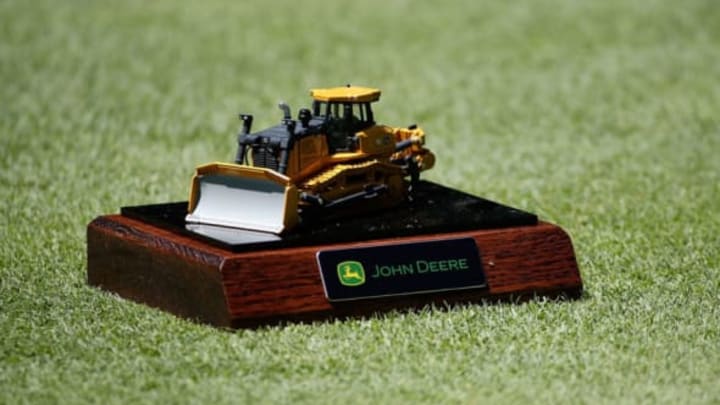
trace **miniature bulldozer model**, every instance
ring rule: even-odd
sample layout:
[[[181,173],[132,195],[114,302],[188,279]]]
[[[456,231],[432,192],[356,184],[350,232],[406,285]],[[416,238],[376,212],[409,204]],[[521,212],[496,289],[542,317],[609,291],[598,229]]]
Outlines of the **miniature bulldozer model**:
[[[253,116],[240,114],[243,125],[238,138],[238,149],[234,163],[210,163],[197,167],[191,186],[187,222],[223,226],[279,234],[288,231],[300,223],[306,212],[348,215],[391,207],[406,200],[421,171],[429,169],[434,165],[434,154],[424,147],[425,137],[423,130],[413,125],[406,128],[391,127],[375,123],[371,103],[379,101],[380,89],[349,86],[312,90],[312,109],[300,109],[296,120],[291,118],[290,108],[284,103],[279,104],[284,114],[281,124],[258,132],[251,132]]]

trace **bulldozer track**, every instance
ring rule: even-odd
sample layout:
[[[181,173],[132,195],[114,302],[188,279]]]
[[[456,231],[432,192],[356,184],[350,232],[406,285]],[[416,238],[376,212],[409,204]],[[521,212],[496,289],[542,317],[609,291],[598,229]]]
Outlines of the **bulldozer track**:
[[[305,189],[314,189],[330,182],[340,175],[344,175],[351,171],[366,168],[379,163],[377,160],[372,160],[353,164],[340,164],[313,177],[302,183],[300,188]]]

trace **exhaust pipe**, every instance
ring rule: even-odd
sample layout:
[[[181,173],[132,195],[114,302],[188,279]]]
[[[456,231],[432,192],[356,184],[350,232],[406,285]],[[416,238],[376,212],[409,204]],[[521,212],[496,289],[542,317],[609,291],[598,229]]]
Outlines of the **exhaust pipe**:
[[[239,117],[243,123],[241,132],[239,133],[237,138],[238,148],[237,153],[235,159],[235,163],[240,164],[244,164],[246,149],[246,145],[242,142],[245,135],[247,135],[250,133],[253,120],[253,116],[248,114],[240,114]]]

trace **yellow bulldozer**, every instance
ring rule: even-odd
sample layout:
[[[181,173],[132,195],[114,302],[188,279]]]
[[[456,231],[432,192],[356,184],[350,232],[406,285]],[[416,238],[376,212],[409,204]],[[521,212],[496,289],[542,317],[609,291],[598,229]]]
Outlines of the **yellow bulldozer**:
[[[414,125],[404,128],[376,124],[371,105],[380,99],[380,89],[349,86],[311,90],[312,107],[300,109],[296,120],[291,118],[290,108],[284,103],[279,104],[284,116],[279,125],[257,132],[251,132],[253,116],[241,113],[242,129],[238,136],[238,149],[234,163],[210,163],[197,167],[191,186],[187,222],[214,225],[279,234],[290,230],[302,221],[303,213],[353,215],[358,213],[387,208],[402,203],[410,196],[412,185],[419,180],[419,172],[432,168],[435,159],[433,153],[424,146],[425,132]]]

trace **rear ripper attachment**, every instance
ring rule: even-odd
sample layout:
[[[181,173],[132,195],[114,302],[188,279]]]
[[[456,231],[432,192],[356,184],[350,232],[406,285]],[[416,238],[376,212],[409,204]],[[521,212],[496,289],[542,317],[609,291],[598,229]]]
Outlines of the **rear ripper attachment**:
[[[419,172],[432,168],[435,159],[433,153],[425,147],[425,132],[414,125],[406,128],[392,127],[375,123],[371,103],[379,101],[380,89],[349,86],[312,90],[312,109],[300,108],[297,120],[292,120],[288,104],[280,103],[284,118],[278,126],[251,133],[253,116],[240,114],[243,126],[238,138],[238,148],[235,163],[210,163],[197,167],[191,186],[187,222],[224,226],[278,234],[289,231],[301,222],[300,212],[330,213],[345,215],[383,209],[399,204],[406,199],[413,183],[419,180]]]

